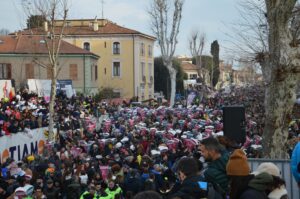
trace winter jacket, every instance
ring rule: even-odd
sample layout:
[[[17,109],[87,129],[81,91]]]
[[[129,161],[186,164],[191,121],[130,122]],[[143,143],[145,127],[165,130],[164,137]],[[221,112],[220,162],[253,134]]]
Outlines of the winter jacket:
[[[113,198],[116,196],[114,195],[121,194],[122,194],[122,189],[120,187],[116,186],[112,189],[108,188],[104,191]]]
[[[59,197],[59,190],[53,187],[52,188],[48,189],[50,188],[46,188],[44,192],[45,196],[46,194],[47,199],[58,199]]]
[[[229,180],[226,171],[226,166],[229,158],[229,154],[228,153],[224,153],[220,158],[209,163],[207,168],[204,172],[204,176],[206,181],[219,185],[223,190],[225,192],[229,191],[228,190],[228,186]]]
[[[298,143],[295,147],[292,154],[291,161],[291,170],[294,177],[297,182],[300,183],[300,167],[299,169],[300,165],[300,142],[298,142]]]
[[[172,198],[177,197],[188,199],[195,199],[204,198],[207,196],[207,192],[204,190],[200,188],[199,183],[200,182],[205,180],[200,176],[193,176],[191,177],[187,177],[178,188],[176,192],[170,195],[168,198]]]
[[[79,198],[81,193],[81,185],[78,183],[74,183],[76,182],[69,184],[67,187],[67,198]]]
[[[240,198],[241,199],[268,199],[266,192],[267,189],[269,184],[270,184],[273,182],[273,178],[270,174],[266,173],[261,173],[256,176],[249,182],[248,187],[242,194]]]

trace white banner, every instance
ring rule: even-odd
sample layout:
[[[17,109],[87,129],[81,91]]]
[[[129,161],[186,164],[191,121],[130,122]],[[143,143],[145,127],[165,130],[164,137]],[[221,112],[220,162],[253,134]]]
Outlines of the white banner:
[[[29,92],[33,92],[38,94],[39,97],[44,97],[48,98],[50,97],[51,87],[51,80],[47,80],[33,79],[28,79],[28,82]]]
[[[0,162],[5,162],[5,161],[8,157],[12,158],[16,161],[20,161],[21,160],[25,157],[31,154],[42,154],[46,141],[45,132],[46,132],[48,128],[41,128],[37,129],[34,129],[27,133],[20,132],[16,134],[11,134],[11,136],[4,136],[0,138]]]
[[[8,98],[11,96],[9,95],[14,95],[14,89],[13,89],[11,84],[11,80],[0,80],[0,96],[1,100],[3,98]]]

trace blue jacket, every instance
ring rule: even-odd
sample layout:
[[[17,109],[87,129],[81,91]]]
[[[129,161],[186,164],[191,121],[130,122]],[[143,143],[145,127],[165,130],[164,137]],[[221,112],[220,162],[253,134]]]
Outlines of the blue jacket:
[[[294,177],[297,182],[300,183],[300,173],[298,169],[298,164],[300,164],[300,142],[298,142],[298,143],[295,147],[292,154],[291,161],[291,170]]]

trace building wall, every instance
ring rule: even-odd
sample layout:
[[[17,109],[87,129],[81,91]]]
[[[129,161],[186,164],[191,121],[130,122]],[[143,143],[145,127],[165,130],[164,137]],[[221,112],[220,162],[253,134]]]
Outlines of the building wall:
[[[149,39],[137,36],[127,36],[117,35],[115,36],[70,36],[65,38],[65,41],[77,46],[83,48],[85,42],[90,43],[90,51],[102,57],[98,61],[98,88],[103,88],[108,87],[113,88],[116,92],[120,92],[121,97],[128,98],[138,95],[140,100],[147,99],[154,94],[154,85],[150,81],[148,63],[152,63],[152,77],[154,73],[153,48],[155,42]],[[113,77],[113,62],[115,61],[120,62],[121,70],[120,77]],[[113,42],[120,42],[120,54],[118,55],[113,54]],[[146,84],[143,80],[141,72],[141,63],[145,62],[145,68]],[[140,53],[141,43],[145,43],[145,55],[141,57]],[[148,45],[152,45],[152,56],[148,57]]]
[[[70,79],[70,64],[77,64],[77,80],[72,80],[73,88],[80,92],[84,92],[84,82],[86,83],[85,88],[86,94],[95,93],[97,90],[97,80],[95,80],[95,76],[92,76],[92,72],[91,70],[93,65],[96,65],[97,60],[89,56],[82,56],[71,57],[64,57],[60,58],[59,63],[62,67],[57,79]],[[48,79],[47,74],[47,69],[39,65],[35,62],[33,62],[33,56],[23,55],[0,55],[0,63],[11,64],[12,72],[12,77],[15,81],[17,89],[26,84],[27,80],[26,73],[26,64],[32,64],[34,69],[34,79]],[[48,61],[48,57],[38,57],[37,62],[47,65]]]

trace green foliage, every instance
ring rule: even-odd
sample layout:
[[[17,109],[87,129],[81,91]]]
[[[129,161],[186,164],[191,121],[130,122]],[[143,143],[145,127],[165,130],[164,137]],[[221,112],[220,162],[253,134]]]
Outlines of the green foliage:
[[[218,82],[219,77],[220,73],[219,66],[219,45],[217,40],[215,40],[211,45],[211,53],[213,57],[213,75],[212,84],[214,88]]]
[[[171,85],[170,76],[167,67],[164,65],[161,57],[156,57],[154,60],[154,69],[155,87],[155,91],[162,91],[165,96],[169,99],[171,90]],[[176,93],[180,93],[183,94],[184,92],[183,80],[187,79],[187,74],[183,72],[179,61],[175,59],[173,61],[173,65],[176,69],[178,71],[176,77]]]
[[[95,95],[95,99],[96,101],[100,101],[104,99],[108,99],[117,98],[119,97],[119,94],[114,92],[112,88],[104,87],[106,88],[99,89],[98,93],[96,94]]]
[[[44,22],[46,21],[46,17],[41,15],[31,15],[27,20],[27,27],[28,29],[33,28],[35,28],[42,27]]]

